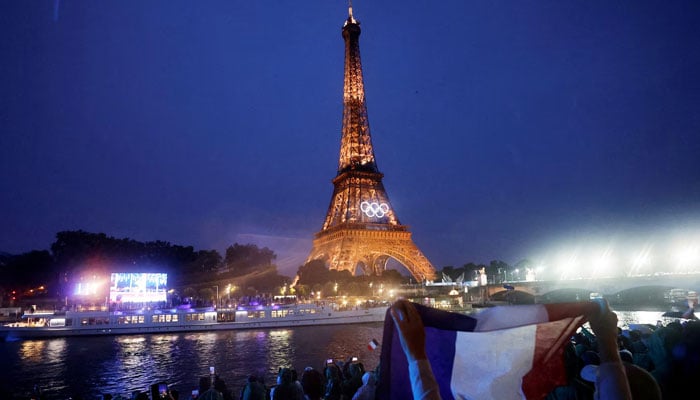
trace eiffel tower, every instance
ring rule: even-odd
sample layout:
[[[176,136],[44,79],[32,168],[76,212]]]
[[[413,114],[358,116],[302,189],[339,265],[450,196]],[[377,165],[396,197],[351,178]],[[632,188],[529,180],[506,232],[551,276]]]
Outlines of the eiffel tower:
[[[418,281],[432,280],[436,277],[435,269],[414,243],[408,227],[400,223],[392,207],[382,182],[383,175],[377,168],[372,145],[366,108],[363,78],[359,47],[360,24],[353,16],[350,4],[349,15],[341,31],[345,44],[344,85],[342,131],[338,170],[333,182],[334,190],[322,229],[314,235],[313,247],[306,261],[323,260],[329,269],[350,271],[354,276],[357,268],[362,268],[364,275],[374,274],[379,275],[386,269],[387,261],[392,258],[402,264]]]

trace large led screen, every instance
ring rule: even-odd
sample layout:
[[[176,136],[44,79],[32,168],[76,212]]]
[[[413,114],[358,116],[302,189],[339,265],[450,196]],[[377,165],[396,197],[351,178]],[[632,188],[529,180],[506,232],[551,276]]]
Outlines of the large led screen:
[[[111,273],[110,293],[109,297],[111,302],[132,303],[163,302],[167,301],[167,274],[163,273]]]

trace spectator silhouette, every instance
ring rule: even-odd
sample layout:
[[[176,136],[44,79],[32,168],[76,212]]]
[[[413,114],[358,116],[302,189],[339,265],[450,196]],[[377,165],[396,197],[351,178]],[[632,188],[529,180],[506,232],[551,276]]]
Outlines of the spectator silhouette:
[[[341,375],[340,370],[336,364],[330,364],[326,366],[324,371],[326,380],[324,394],[324,400],[340,400],[342,392],[341,391]]]
[[[302,374],[301,378],[301,382],[306,400],[320,400],[323,398],[324,390],[324,378],[322,374],[317,370],[309,367],[308,366]]]
[[[347,372],[341,386],[342,398],[345,400],[351,400],[356,392],[362,385],[362,377],[364,373],[363,364],[355,362],[347,363]]]
[[[362,386],[357,390],[351,400],[374,400],[376,391],[376,376],[374,372],[370,371],[366,371],[362,377]]]
[[[271,391],[271,400],[304,400],[304,394],[299,383],[296,380],[296,375],[294,369],[283,367],[279,369],[277,380],[277,385],[274,386]]]
[[[246,384],[242,390],[240,400],[267,400],[267,391],[262,381],[257,377],[253,375],[250,375],[247,380]]]

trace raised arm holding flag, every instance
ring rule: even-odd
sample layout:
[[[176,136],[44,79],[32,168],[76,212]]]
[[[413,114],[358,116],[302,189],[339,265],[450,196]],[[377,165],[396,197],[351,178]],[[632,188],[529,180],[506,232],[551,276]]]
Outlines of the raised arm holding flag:
[[[610,371],[603,371],[599,379],[598,394],[600,399],[629,399],[629,386],[618,355],[616,360],[613,352],[617,355],[617,317],[605,303],[587,302],[495,307],[472,316],[447,312],[400,300],[389,308],[385,322],[381,362],[382,371],[376,399],[412,398],[429,399],[542,399],[557,386],[566,384],[566,372],[564,364],[564,348],[579,327],[590,319],[594,333],[605,341]]]

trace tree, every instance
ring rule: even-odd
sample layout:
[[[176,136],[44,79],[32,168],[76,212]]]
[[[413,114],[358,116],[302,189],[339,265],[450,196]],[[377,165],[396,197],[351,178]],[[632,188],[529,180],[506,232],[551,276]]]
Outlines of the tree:
[[[256,245],[253,244],[241,245],[235,242],[234,245],[227,247],[224,259],[224,265],[233,276],[237,276],[244,275],[259,267],[264,266],[272,265],[273,260],[277,257],[275,253],[266,247],[261,249]]]
[[[401,284],[407,282],[408,278],[403,276],[399,271],[392,269],[388,269],[383,272],[381,276],[381,282],[388,284]]]
[[[507,280],[507,275],[511,268],[508,264],[502,261],[498,260],[492,260],[486,270],[487,275],[495,278],[496,282],[502,282]]]
[[[341,270],[343,271],[335,270],[328,270],[328,280],[334,282],[344,284],[348,283],[353,280],[353,276],[351,272],[347,270]]]
[[[256,291],[266,293],[273,293],[277,294],[284,285],[290,283],[290,278],[279,274],[275,265],[270,265],[265,269],[252,274],[247,275],[241,286],[255,289]]]
[[[297,274],[299,278],[299,283],[306,285],[323,284],[329,280],[329,271],[323,260],[313,260],[299,267]]]
[[[222,260],[222,256],[215,250],[201,250],[197,252],[193,261],[185,265],[186,272],[203,273],[215,271],[221,266]]]
[[[462,266],[465,272],[465,280],[479,280],[480,270],[486,267],[483,265],[478,265],[473,262],[470,262]]]
[[[311,291],[310,286],[301,284],[298,284],[294,286],[294,290],[297,295],[301,297],[308,297]]]

